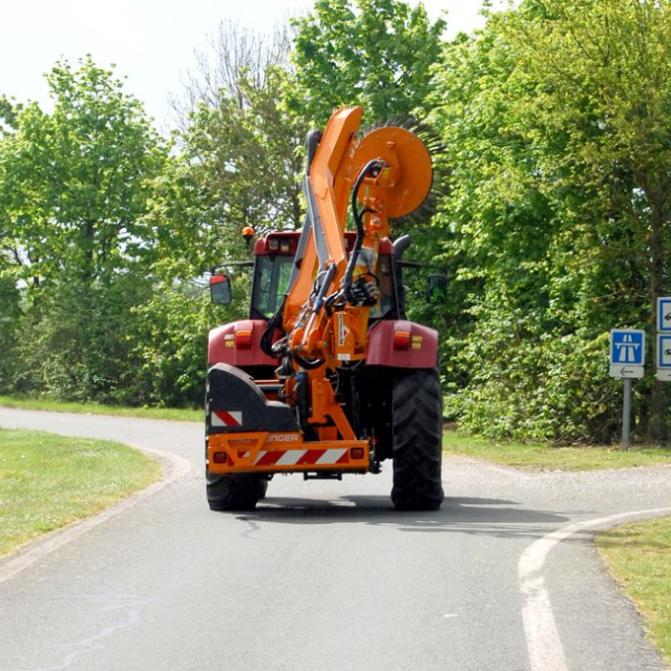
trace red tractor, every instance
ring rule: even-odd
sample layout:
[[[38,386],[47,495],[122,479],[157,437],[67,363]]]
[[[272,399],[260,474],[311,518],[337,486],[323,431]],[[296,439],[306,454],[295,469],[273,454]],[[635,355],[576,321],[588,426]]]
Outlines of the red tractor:
[[[271,233],[255,241],[250,319],[220,326],[209,333],[206,406],[207,452],[206,456],[207,498],[213,510],[250,510],[263,497],[269,480],[277,473],[302,472],[305,478],[338,478],[345,473],[379,473],[382,460],[393,460],[392,502],[398,510],[436,510],[444,499],[441,478],[442,403],[437,364],[437,331],[405,319],[402,256],[411,241],[406,234],[392,243],[388,236],[388,218],[403,217],[421,205],[430,189],[432,174],[430,155],[418,137],[404,128],[382,127],[358,139],[357,134],[363,109],[356,107],[335,111],[322,134],[314,131],[308,137],[308,172],[304,183],[308,209],[303,230]],[[210,284],[214,303],[226,303],[232,300],[229,277],[214,273]],[[355,230],[345,231],[349,204]]]

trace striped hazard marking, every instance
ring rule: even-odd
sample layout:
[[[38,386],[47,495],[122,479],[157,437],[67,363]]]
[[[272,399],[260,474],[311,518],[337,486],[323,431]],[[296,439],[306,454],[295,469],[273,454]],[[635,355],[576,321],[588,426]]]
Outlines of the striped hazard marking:
[[[254,462],[255,466],[306,465],[343,464],[349,462],[349,450],[342,448],[335,449],[315,449],[303,450],[299,449],[287,450],[260,450]]]
[[[212,410],[210,420],[212,427],[237,426],[242,426],[242,411]]]

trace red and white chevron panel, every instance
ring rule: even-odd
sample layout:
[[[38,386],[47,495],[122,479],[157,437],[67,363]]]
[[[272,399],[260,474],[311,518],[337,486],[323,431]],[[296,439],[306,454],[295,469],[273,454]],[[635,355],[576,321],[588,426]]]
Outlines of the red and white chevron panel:
[[[323,465],[342,464],[349,463],[349,450],[345,448],[332,449],[318,449],[262,450],[259,451],[254,462],[254,466],[277,466],[300,465]]]
[[[212,427],[221,427],[242,426],[242,411],[211,410],[210,423]]]

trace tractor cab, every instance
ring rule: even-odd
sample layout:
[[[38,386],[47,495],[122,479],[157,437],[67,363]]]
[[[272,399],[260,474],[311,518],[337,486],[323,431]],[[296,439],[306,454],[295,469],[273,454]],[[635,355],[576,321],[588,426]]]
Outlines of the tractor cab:
[[[296,257],[300,231],[283,231],[270,233],[256,240],[253,251],[254,261],[243,265],[253,265],[252,289],[249,319],[267,321],[277,312],[286,293],[293,273],[296,268]],[[400,318],[399,283],[394,272],[392,243],[387,239],[381,242],[377,277],[380,300],[370,311],[370,320]],[[213,303],[226,304],[233,300],[228,276],[214,272],[210,281]],[[351,251],[355,242],[355,232],[345,232],[345,242],[347,250]]]

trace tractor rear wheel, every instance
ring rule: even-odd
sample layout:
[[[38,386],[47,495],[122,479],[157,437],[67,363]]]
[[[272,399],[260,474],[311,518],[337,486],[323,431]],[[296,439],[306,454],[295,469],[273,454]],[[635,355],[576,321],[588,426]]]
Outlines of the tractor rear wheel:
[[[397,510],[438,510],[444,497],[441,478],[442,454],[442,395],[437,369],[404,369],[395,371],[392,392],[392,436],[393,478],[392,501]]]
[[[268,484],[267,480],[251,475],[239,475],[211,476],[207,474],[207,498],[211,510],[218,511],[253,511],[260,499],[264,498]]]

